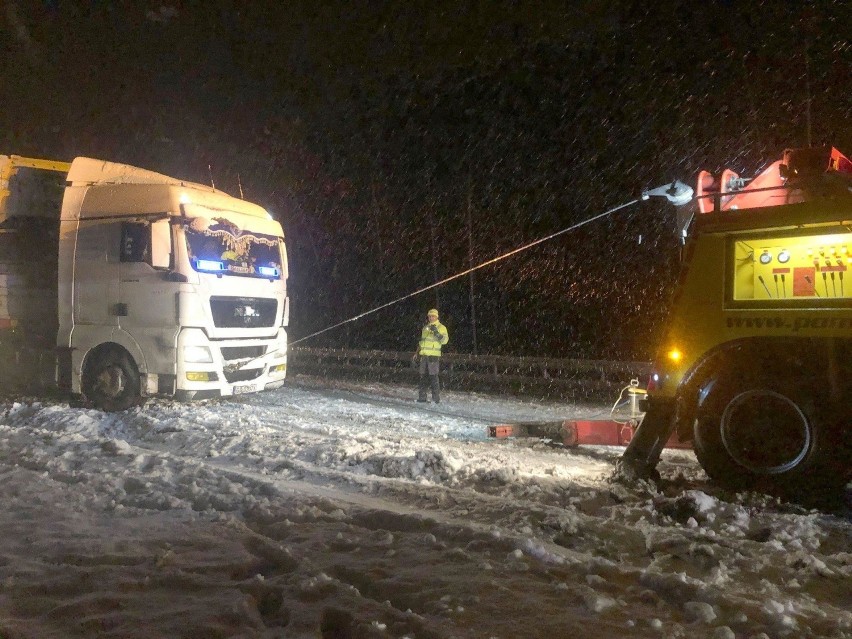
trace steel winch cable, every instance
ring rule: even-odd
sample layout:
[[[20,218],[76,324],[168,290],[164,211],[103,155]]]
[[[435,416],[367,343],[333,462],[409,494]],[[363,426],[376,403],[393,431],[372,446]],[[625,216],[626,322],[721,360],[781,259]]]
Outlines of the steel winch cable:
[[[693,189],[680,181],[675,180],[668,184],[642,192],[641,196],[616,206],[558,231],[536,240],[429,285],[402,296],[352,317],[300,338],[289,342],[289,347],[344,325],[355,321],[432,289],[457,279],[490,265],[494,264],[533,247],[610,215],[618,211],[653,197],[663,197],[676,206],[680,206],[693,200]]]
[[[535,246],[612,214],[622,209],[640,202],[644,198],[638,198],[622,204],[551,234],[541,238],[465,270],[409,293],[386,303],[291,342],[290,345],[294,345],[374,313],[449,282],[462,277],[487,266],[494,264]]]

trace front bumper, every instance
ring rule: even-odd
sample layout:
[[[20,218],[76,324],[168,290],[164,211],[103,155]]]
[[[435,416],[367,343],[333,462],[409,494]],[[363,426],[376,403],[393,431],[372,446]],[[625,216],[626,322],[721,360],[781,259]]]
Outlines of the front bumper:
[[[215,398],[257,392],[282,386],[286,377],[287,361],[287,332],[282,327],[274,338],[238,338],[210,341],[201,329],[187,329],[181,332],[178,338],[175,397],[182,400]],[[212,362],[185,362],[184,357],[184,346],[202,346],[209,348]]]

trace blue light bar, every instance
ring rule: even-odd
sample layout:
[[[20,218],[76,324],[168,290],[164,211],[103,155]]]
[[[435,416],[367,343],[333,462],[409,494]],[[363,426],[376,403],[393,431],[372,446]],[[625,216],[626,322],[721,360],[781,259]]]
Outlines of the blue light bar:
[[[258,266],[257,270],[259,274],[265,277],[276,278],[279,276],[279,270],[274,267]]]
[[[197,259],[196,258],[195,265],[196,270],[208,271],[215,272],[220,272],[226,269],[223,262],[215,260]]]

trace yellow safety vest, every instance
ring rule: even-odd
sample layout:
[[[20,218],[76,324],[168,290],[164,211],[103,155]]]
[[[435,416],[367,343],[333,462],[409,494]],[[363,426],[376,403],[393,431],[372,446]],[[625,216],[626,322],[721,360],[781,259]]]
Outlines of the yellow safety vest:
[[[422,330],[419,345],[419,355],[424,356],[429,356],[440,357],[441,353],[441,347],[449,342],[449,340],[447,328],[438,321],[425,325]],[[429,326],[436,326],[439,334],[436,338]]]

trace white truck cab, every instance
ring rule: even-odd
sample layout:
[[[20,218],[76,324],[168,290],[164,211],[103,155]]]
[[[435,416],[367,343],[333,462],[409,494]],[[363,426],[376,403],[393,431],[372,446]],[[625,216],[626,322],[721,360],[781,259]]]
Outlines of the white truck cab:
[[[260,391],[281,386],[286,375],[289,304],[287,294],[287,257],[282,227],[263,208],[204,185],[186,182],[126,165],[80,157],[70,164],[58,222],[58,255],[44,255],[44,260],[57,260],[56,315],[57,378],[60,388],[83,394],[88,401],[105,410],[124,410],[152,394],[186,399],[200,399]],[[42,213],[29,210],[34,218]]]

